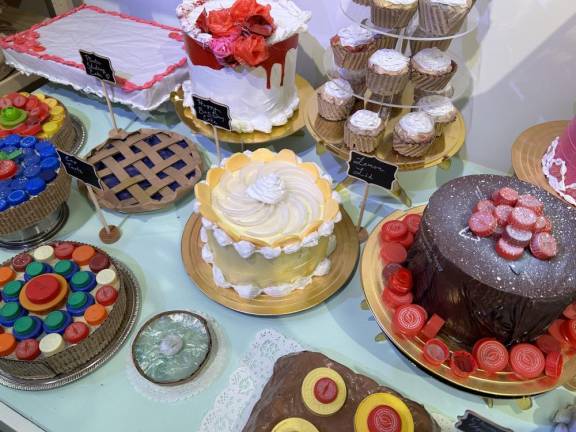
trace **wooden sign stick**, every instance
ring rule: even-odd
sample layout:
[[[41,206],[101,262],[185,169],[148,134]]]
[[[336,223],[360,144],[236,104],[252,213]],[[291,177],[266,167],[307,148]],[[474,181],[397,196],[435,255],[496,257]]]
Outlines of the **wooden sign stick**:
[[[213,130],[216,147],[217,155],[217,159],[219,165],[221,161],[221,152],[219,139],[218,134],[218,129],[217,127],[213,125]]]
[[[103,226],[108,236],[111,232],[110,228],[106,220],[99,204],[91,186],[87,185],[86,185],[90,197],[95,207],[97,214],[97,216],[100,222]]]
[[[370,184],[367,182],[365,182],[365,186],[358,219],[356,228],[360,241],[363,242],[367,240],[368,236],[367,230],[363,226],[362,228],[362,223],[364,215],[368,197]]]
[[[107,89],[106,84],[103,80],[100,80],[102,87],[104,96],[106,100],[110,115],[114,130],[114,132],[117,132],[118,130],[115,117],[112,106],[111,101],[109,97]]]

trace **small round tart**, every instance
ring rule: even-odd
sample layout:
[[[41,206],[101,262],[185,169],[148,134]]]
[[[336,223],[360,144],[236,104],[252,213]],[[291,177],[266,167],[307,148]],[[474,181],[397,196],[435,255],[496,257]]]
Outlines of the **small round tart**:
[[[303,380],[301,390],[302,398],[307,408],[315,414],[322,416],[327,416],[332,415],[339,411],[345,403],[347,395],[346,385],[340,374],[332,369],[326,368],[316,368],[309,372]]]
[[[306,420],[301,418],[295,417],[291,417],[293,418],[288,418],[281,421],[272,429],[272,432],[320,432],[313,424]]]
[[[359,405],[355,414],[354,421],[354,432],[414,432],[414,421],[411,413],[407,405],[399,398],[389,393],[375,393],[366,397]]]

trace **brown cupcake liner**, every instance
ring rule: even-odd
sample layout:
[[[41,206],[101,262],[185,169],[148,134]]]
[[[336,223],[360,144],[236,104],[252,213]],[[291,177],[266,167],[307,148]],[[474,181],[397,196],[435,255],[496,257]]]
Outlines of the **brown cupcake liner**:
[[[338,141],[342,139],[344,132],[344,126],[346,122],[345,120],[337,121],[333,121],[327,120],[318,115],[315,120],[314,127],[316,133],[324,139],[332,141]]]
[[[455,117],[454,120],[446,122],[436,122],[435,125],[435,137],[439,137],[443,135],[447,127],[452,124],[455,120]]]
[[[417,9],[417,6],[410,9],[406,8],[393,8],[378,5],[379,1],[378,0],[374,0],[374,3],[371,7],[371,19],[372,23],[379,27],[388,28],[404,28],[409,24]]]
[[[445,88],[452,78],[456,72],[458,67],[456,63],[452,60],[452,70],[449,72],[444,74],[438,75],[429,74],[418,71],[415,67],[411,67],[410,79],[414,84],[417,89],[432,91],[439,91]]]
[[[393,37],[384,35],[383,34],[379,34],[375,36],[376,38],[376,42],[377,50],[384,49],[393,49],[395,48],[398,41],[398,39]]]
[[[370,6],[372,2],[372,0],[352,0],[354,3],[359,4],[365,6]]]
[[[349,150],[356,150],[360,152],[367,153],[372,153],[379,145],[384,131],[375,136],[363,135],[357,134],[351,131],[347,124],[344,127],[344,142]]]
[[[395,132],[393,138],[393,149],[398,153],[404,156],[409,157],[419,157],[424,155],[429,149],[433,145],[434,139],[420,143],[405,142],[401,140]]]
[[[68,199],[71,189],[71,178],[66,172],[63,166],[60,166],[60,170],[55,180],[48,185],[45,190],[38,195],[19,205],[10,208],[0,213],[0,235],[4,235],[16,232],[33,226],[48,216],[59,208],[61,204],[65,203]]]
[[[341,43],[332,44],[332,48],[336,65],[343,68],[354,70],[362,70],[367,68],[368,60],[372,54],[376,51],[376,42],[374,41],[369,44],[359,51],[350,51],[340,44]]]
[[[451,45],[452,39],[445,39],[443,40],[410,40],[411,54],[413,55],[424,49],[431,48],[437,48],[445,52]],[[417,29],[412,36],[417,37],[436,37],[437,35],[430,34],[421,30],[422,29]]]
[[[0,358],[0,370],[15,377],[25,379],[40,379],[53,378],[59,375],[73,371],[85,365],[107,347],[117,335],[126,312],[127,300],[126,289],[121,278],[118,298],[106,320],[87,338],[75,345],[69,346],[64,350],[52,356],[31,361],[22,361],[14,359]],[[120,273],[118,263],[112,259],[114,265]],[[83,243],[71,242],[77,245],[82,245]],[[101,250],[94,248],[99,252],[106,253]],[[8,261],[1,265],[9,265]]]
[[[325,100],[320,93],[317,94],[318,102],[318,112],[320,116],[327,120],[334,121],[338,121],[345,120],[350,113],[355,103],[355,99],[356,98],[352,97],[342,105],[333,104]]]
[[[406,86],[409,80],[409,73],[406,73],[398,75],[378,74],[369,68],[367,72],[366,84],[368,89],[379,95],[390,96],[402,92]]]
[[[450,35],[455,33],[459,30],[470,9],[451,6],[437,3],[435,5],[428,0],[419,0],[419,27],[428,33],[438,35]]]

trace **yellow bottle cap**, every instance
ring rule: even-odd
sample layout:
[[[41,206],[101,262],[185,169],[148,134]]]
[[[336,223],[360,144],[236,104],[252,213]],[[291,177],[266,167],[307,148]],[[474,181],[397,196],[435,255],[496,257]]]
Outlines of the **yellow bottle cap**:
[[[50,117],[50,121],[53,121],[59,124],[60,125],[62,124],[65,118],[65,114],[62,114],[58,115],[51,115]]]
[[[393,411],[399,422],[401,432],[414,432],[414,421],[409,408],[401,399],[390,393],[375,393],[368,396],[358,405],[354,419],[354,432],[368,432],[371,430],[370,423],[374,422],[378,423],[378,418],[380,415],[387,416],[386,411]]]
[[[55,99],[51,98],[47,98],[43,101],[51,108],[55,108],[54,107],[58,106],[58,101]]]
[[[65,113],[64,109],[62,106],[58,105],[52,108],[51,107],[50,114],[53,115],[64,115]]]
[[[58,123],[51,121],[45,123],[42,127],[43,131],[48,137],[49,138],[55,134],[59,129],[60,128],[58,124]]]
[[[46,96],[42,93],[38,92],[39,93],[34,93],[34,94],[38,99],[42,101],[45,100]]]
[[[26,92],[19,92],[19,94],[25,97],[29,97],[30,95],[30,93]]]
[[[280,422],[273,428],[272,432],[318,432],[318,430],[313,424],[302,418],[293,417],[285,419]]]
[[[42,133],[39,133],[35,136],[39,139],[47,139],[48,137],[45,133],[41,132]]]

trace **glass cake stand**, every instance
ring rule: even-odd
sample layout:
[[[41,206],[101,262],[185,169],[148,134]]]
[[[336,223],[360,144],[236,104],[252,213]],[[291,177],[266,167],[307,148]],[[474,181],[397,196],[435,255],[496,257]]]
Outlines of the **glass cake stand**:
[[[376,337],[376,341],[388,340],[405,356],[418,367],[439,380],[463,390],[485,397],[485,401],[490,407],[493,402],[491,398],[508,398],[517,399],[518,405],[521,409],[527,409],[532,405],[529,397],[550,391],[570,381],[576,373],[576,356],[574,352],[564,353],[564,369],[561,377],[555,380],[548,377],[543,374],[539,377],[531,380],[519,380],[515,377],[513,372],[506,371],[487,376],[483,371],[477,371],[467,379],[457,378],[446,363],[438,367],[433,366],[423,360],[422,355],[423,340],[418,337],[412,338],[405,338],[398,335],[392,330],[392,320],[393,314],[383,303],[381,299],[382,282],[382,263],[380,257],[380,230],[383,224],[391,220],[400,219],[409,214],[422,214],[426,206],[419,206],[406,211],[397,211],[382,220],[372,232],[366,244],[361,260],[360,268],[362,285],[367,303],[362,309],[370,309],[383,332]],[[453,350],[464,349],[440,333],[439,337]]]

